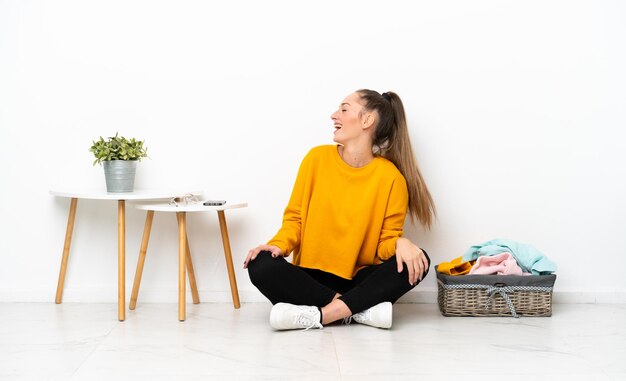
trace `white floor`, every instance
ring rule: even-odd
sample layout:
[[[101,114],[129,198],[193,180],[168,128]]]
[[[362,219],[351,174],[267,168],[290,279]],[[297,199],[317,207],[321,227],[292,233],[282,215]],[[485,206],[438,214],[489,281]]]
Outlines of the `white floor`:
[[[178,322],[176,304],[139,304],[136,311],[128,311],[126,322],[117,322],[115,304],[0,303],[0,380],[271,380],[275,379],[346,380],[525,380],[626,380],[626,305],[586,304],[554,304],[552,318],[451,318],[441,316],[435,304],[399,304],[394,307],[394,326],[390,331],[359,325],[325,327],[321,330],[274,332],[268,325],[270,303],[249,303],[234,311],[231,304],[212,304],[188,305],[188,321]]]

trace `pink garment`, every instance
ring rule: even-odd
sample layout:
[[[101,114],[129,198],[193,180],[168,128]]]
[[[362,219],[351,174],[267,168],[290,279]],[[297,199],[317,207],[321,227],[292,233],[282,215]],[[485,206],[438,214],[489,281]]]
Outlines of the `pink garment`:
[[[478,257],[476,262],[468,274],[475,275],[490,275],[494,274],[499,275],[528,275],[528,273],[523,273],[522,269],[518,265],[511,253],[506,252],[491,256],[482,256]]]

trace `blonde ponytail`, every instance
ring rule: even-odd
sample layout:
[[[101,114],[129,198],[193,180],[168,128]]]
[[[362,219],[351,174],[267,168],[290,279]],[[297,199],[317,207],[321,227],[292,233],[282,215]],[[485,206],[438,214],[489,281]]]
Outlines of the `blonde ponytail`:
[[[401,100],[396,93],[388,92],[381,94],[375,91],[363,89],[357,91],[363,101],[363,106],[368,110],[374,110],[378,112],[379,120],[375,131],[373,145],[374,153],[390,160],[399,170],[406,179],[409,196],[409,212],[412,223],[417,218],[423,226],[430,229],[436,212],[434,202],[421,174],[414,155],[411,143],[403,105]]]

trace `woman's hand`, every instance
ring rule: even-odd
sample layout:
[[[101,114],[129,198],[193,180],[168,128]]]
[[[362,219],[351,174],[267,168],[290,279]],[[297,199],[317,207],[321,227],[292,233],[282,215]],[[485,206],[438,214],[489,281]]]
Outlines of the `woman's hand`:
[[[396,258],[398,267],[397,269],[399,273],[403,271],[403,263],[406,263],[409,275],[409,282],[412,286],[419,280],[421,281],[424,274],[428,268],[428,261],[424,253],[421,249],[406,238],[399,238],[396,242]]]
[[[264,245],[262,244],[253,249],[249,250],[248,254],[244,262],[244,269],[248,267],[248,263],[256,258],[258,254],[262,251],[267,251],[271,252],[272,258],[276,258],[280,256],[284,256],[284,254],[280,248],[276,246],[270,245]]]

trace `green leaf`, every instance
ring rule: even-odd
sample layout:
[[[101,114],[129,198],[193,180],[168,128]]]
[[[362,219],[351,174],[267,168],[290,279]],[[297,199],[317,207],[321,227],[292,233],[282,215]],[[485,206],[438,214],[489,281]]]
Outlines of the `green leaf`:
[[[110,137],[105,140],[101,135],[98,141],[92,141],[92,145],[89,150],[93,154],[96,159],[93,164],[102,164],[102,161],[121,160],[140,160],[144,157],[147,157],[147,147],[144,147],[144,141],[139,141],[134,138],[128,139],[120,135],[117,131],[114,137]]]

